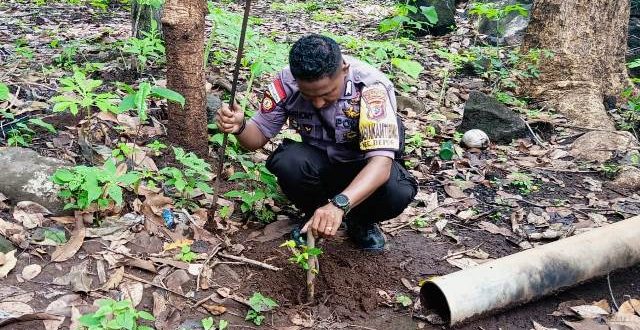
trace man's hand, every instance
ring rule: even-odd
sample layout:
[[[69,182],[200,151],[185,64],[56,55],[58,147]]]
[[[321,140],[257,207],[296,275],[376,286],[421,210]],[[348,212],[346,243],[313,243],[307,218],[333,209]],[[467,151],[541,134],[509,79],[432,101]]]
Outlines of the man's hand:
[[[322,237],[329,238],[335,236],[343,219],[344,214],[343,210],[330,203],[317,209],[314,214],[301,230],[301,233],[306,233],[309,229],[315,237]]]
[[[228,104],[223,103],[220,110],[218,111],[216,116],[217,124],[219,130],[224,133],[231,133],[231,134],[239,132],[242,127],[244,120],[244,113],[238,104],[234,104],[234,111],[230,111]]]

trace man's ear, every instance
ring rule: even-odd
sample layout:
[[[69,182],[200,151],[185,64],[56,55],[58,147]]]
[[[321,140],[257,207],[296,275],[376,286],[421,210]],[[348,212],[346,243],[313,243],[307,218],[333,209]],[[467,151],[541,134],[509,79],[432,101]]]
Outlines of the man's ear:
[[[342,67],[342,72],[346,74],[346,72],[347,74],[350,67],[350,64],[343,60]]]

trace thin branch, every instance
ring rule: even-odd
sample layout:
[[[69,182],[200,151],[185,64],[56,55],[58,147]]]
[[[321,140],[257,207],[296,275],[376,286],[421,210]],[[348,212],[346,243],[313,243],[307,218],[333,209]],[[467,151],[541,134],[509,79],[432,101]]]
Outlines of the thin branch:
[[[257,266],[271,270],[275,271],[279,271],[282,269],[281,268],[273,266],[269,264],[247,258],[223,253],[219,253],[219,256],[229,259],[243,262]]]

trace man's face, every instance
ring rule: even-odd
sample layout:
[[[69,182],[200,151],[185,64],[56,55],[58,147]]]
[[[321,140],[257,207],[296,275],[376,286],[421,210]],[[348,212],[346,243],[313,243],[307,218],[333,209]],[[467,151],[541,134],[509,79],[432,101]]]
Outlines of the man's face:
[[[315,81],[310,81],[298,80],[297,83],[302,96],[306,100],[312,103],[315,109],[322,109],[332,104],[342,97],[344,92],[344,81],[349,69],[349,65],[343,62],[342,67],[334,74]]]

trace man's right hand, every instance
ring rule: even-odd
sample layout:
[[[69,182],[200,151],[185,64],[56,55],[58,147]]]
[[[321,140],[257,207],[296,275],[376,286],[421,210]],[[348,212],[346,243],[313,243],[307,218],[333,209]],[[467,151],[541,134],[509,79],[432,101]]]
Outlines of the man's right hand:
[[[227,103],[223,103],[221,108],[218,112],[216,116],[217,125],[219,130],[224,133],[231,133],[231,134],[239,132],[241,130],[244,120],[244,113],[241,108],[237,103],[234,103],[234,111],[231,111]]]

